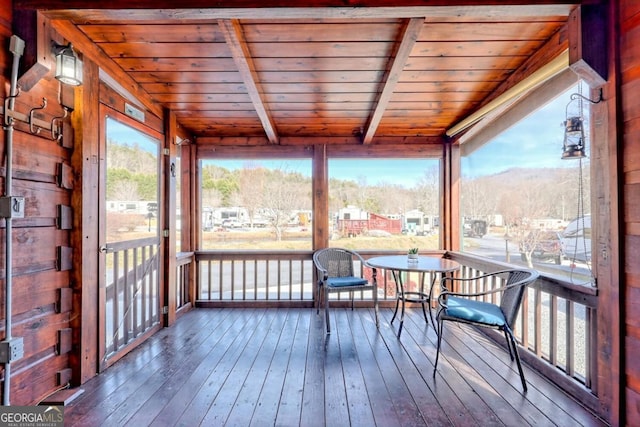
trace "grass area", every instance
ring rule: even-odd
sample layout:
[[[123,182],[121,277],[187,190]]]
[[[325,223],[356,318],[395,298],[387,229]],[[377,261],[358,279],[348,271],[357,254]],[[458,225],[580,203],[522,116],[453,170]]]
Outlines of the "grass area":
[[[273,233],[266,231],[258,232],[207,232],[203,234],[204,249],[232,249],[245,250],[249,249],[264,250],[311,250],[311,232],[286,233],[282,241],[276,241]],[[423,250],[437,250],[439,246],[439,235],[422,236],[400,235],[382,237],[362,236],[332,239],[329,244],[334,247],[341,247],[360,250],[378,250],[383,249],[404,251],[410,248],[417,247]]]

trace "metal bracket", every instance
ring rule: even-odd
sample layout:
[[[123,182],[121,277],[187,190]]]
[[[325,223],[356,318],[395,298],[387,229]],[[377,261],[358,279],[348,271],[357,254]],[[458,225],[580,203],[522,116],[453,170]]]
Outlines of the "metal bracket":
[[[54,117],[51,122],[51,139],[55,141],[60,141],[63,135],[61,131],[58,131],[62,124],[62,122],[68,115],[68,108],[64,105],[64,115],[62,116]],[[56,122],[60,122],[59,124]]]
[[[29,114],[28,125],[29,123],[30,132],[33,134],[39,134],[40,130],[43,129],[39,126],[35,126],[34,119],[34,112],[37,110],[41,110],[47,107],[47,100],[46,98],[42,98],[42,105],[39,107],[35,107],[30,110]]]
[[[0,197],[0,218],[24,218],[24,209],[25,201],[24,197],[8,196]]]
[[[45,109],[47,106],[47,99],[43,97],[41,106],[32,108],[28,114],[21,113],[15,110],[10,108],[11,103],[20,95],[19,91],[15,96],[7,96],[4,101],[4,108],[0,108],[0,112],[4,117],[4,124],[5,128],[14,124],[15,120],[29,124],[29,129],[32,134],[40,134],[41,130],[49,131],[51,134],[51,139],[59,142],[62,138],[62,132],[59,130],[63,120],[69,115],[69,108],[63,106],[64,114],[53,118],[50,122],[39,119],[34,115],[36,111]]]
[[[24,343],[22,337],[17,337],[9,340],[4,340],[0,342],[0,363],[5,364],[19,359],[24,356]]]

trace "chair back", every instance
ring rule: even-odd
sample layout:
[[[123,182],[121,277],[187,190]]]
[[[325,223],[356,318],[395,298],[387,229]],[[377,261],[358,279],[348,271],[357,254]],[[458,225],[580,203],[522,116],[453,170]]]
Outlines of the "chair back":
[[[349,250],[338,248],[326,248],[315,252],[313,256],[313,260],[316,267],[325,272],[328,277],[343,277],[354,276],[353,257],[353,253]]]
[[[511,327],[516,318],[526,290],[527,286],[532,283],[538,278],[539,274],[537,271],[525,269],[523,270],[512,270],[508,271],[508,276],[505,285],[507,288],[501,296],[500,307],[505,316],[507,322],[510,328]]]

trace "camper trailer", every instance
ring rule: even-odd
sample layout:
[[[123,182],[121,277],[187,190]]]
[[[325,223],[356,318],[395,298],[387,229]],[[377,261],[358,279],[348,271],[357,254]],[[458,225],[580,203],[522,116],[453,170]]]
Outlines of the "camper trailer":
[[[570,222],[561,234],[561,241],[563,256],[570,261],[591,262],[591,215],[585,215]]]

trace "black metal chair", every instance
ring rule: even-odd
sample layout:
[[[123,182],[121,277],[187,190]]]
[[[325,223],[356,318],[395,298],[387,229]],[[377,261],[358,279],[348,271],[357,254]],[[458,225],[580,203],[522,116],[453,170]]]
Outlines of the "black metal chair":
[[[321,300],[324,304],[326,333],[330,335],[329,300],[329,294],[333,292],[343,292],[348,291],[350,295],[352,310],[354,306],[354,300],[353,295],[354,291],[361,291],[372,290],[374,305],[376,323],[376,327],[379,327],[378,313],[378,304],[377,291],[374,279],[371,284],[369,280],[354,272],[354,261],[359,261],[362,266],[366,265],[365,260],[357,252],[346,249],[338,248],[327,248],[316,251],[313,256],[313,261],[317,270],[318,283],[317,292],[317,312],[319,315]]]
[[[501,330],[505,336],[511,360],[515,358],[521,379],[524,392],[528,391],[516,340],[513,334],[512,326],[516,318],[524,296],[527,286],[535,281],[539,275],[538,271],[526,269],[513,269],[499,271],[470,278],[461,278],[447,277],[442,280],[442,291],[438,298],[439,309],[436,316],[438,337],[436,358],[434,366],[434,377],[436,372],[441,346],[444,321],[458,322]],[[504,282],[500,287],[482,292],[469,293],[450,291],[467,282],[488,280],[492,281],[499,276]],[[499,304],[482,301],[480,297],[492,294],[500,294]]]

